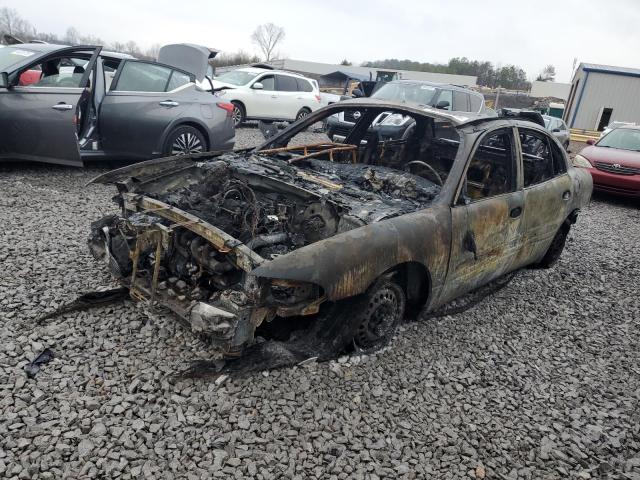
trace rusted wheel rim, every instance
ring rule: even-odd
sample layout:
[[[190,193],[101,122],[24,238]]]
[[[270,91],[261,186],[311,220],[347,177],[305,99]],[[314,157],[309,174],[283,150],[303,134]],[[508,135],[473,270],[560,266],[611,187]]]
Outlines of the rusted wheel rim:
[[[354,345],[361,350],[372,350],[383,346],[390,338],[394,331],[395,326],[403,314],[404,308],[404,301],[400,288],[395,285],[386,285],[372,292],[365,310],[362,314],[362,319],[354,339]]]

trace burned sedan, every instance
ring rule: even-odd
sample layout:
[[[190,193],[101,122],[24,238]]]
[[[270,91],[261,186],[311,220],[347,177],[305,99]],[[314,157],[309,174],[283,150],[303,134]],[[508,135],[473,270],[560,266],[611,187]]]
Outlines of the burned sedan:
[[[592,193],[592,179],[586,171],[572,167],[561,145],[543,127],[523,120],[457,115],[434,109],[360,98],[330,105],[289,127],[256,149],[216,155],[202,154],[153,160],[104,174],[94,182],[116,184],[121,213],[93,222],[89,245],[95,257],[104,261],[136,300],[167,306],[194,331],[208,336],[228,358],[271,349],[280,355],[279,365],[314,356],[325,358],[351,347],[365,352],[384,346],[405,314],[422,308],[429,311],[504,274],[529,265],[548,267],[560,257],[568,231]],[[343,143],[303,141],[326,117],[347,110],[357,110],[362,114]],[[370,125],[381,115],[410,116],[414,121],[411,134],[400,140],[386,140]],[[536,144],[535,152],[524,146]]]

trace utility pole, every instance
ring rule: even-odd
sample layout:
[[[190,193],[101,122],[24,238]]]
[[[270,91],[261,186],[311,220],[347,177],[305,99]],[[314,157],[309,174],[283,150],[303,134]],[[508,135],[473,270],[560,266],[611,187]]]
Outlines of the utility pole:
[[[498,108],[499,103],[500,91],[500,86],[497,87],[496,95],[496,99],[494,103],[494,110],[496,110],[497,111],[499,107]]]

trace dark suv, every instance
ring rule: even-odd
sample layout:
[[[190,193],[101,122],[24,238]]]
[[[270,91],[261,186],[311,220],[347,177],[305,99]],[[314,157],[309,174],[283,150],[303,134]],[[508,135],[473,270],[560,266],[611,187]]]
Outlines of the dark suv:
[[[471,112],[480,114],[485,112],[486,108],[483,95],[469,89],[448,84],[439,84],[425,81],[397,80],[383,84],[372,93],[371,98],[376,99],[406,103],[450,111]],[[327,135],[334,141],[343,141],[362,114],[356,110],[344,112],[329,118],[327,124]],[[399,139],[405,133],[412,122],[409,117],[403,118],[396,115],[388,116],[382,114],[373,124],[375,129],[384,129],[386,138]]]

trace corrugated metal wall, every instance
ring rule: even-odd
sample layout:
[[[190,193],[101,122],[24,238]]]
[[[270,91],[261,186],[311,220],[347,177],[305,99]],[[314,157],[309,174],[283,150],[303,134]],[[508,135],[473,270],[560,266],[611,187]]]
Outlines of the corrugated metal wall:
[[[626,121],[640,123],[640,78],[613,74],[594,72],[581,72],[579,85],[577,91],[572,111],[568,113],[568,123],[571,128],[593,130],[597,128],[599,119],[603,108],[613,108],[611,120]],[[575,106],[579,108],[573,121]],[[583,88],[582,98],[578,107],[578,102]]]

